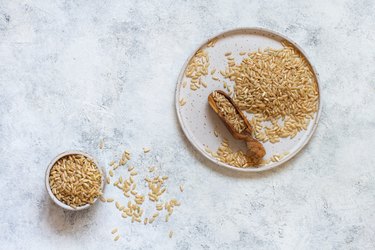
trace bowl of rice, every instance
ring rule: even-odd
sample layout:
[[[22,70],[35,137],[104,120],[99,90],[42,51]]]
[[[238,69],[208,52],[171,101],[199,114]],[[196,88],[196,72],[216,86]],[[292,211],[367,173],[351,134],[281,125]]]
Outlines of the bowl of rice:
[[[74,211],[86,209],[93,205],[102,194],[105,184],[104,171],[101,170],[96,160],[87,153],[79,151],[68,151],[60,154],[51,161],[47,168],[45,176],[45,183],[47,191],[54,203],[65,209]]]

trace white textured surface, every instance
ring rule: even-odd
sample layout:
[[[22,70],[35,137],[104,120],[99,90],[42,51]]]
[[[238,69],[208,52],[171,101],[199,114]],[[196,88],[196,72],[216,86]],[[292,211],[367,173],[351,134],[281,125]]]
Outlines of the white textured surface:
[[[68,1],[57,3],[50,1],[0,1],[0,189],[2,199],[0,205],[0,249],[101,249],[105,248],[156,249],[375,249],[375,79],[375,22],[373,1],[283,1],[262,1],[262,3],[239,1],[218,2],[152,1]],[[262,26],[285,34],[302,46],[319,72],[322,86],[323,113],[317,131],[310,144],[294,159],[275,171],[259,174],[241,174],[220,170],[197,154],[185,140],[177,123],[174,107],[174,92],[177,76],[187,56],[205,39],[225,30],[243,26]],[[154,149],[150,155],[139,159],[144,162],[157,160],[163,172],[170,176],[171,195],[177,196],[183,204],[176,212],[169,224],[157,223],[150,227],[135,225],[120,220],[113,206],[100,204],[89,210],[78,213],[65,212],[53,205],[44,189],[44,171],[50,160],[57,154],[68,149],[82,149],[95,156],[104,164],[126,147],[137,153],[146,144]],[[118,242],[113,242],[110,230],[118,225],[125,234]],[[97,148],[100,137],[106,138],[106,149],[101,151]],[[175,189],[184,182],[186,191],[181,194]],[[167,238],[170,228],[175,232],[173,239]]]

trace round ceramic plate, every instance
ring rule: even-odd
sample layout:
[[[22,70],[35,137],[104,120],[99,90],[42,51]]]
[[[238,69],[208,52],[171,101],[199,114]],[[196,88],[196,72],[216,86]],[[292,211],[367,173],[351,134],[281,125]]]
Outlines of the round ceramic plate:
[[[207,100],[208,95],[215,90],[221,90],[228,92],[224,87],[223,82],[231,82],[220,75],[219,70],[225,70],[227,66],[226,52],[231,52],[236,64],[240,63],[245,56],[240,54],[268,48],[279,49],[283,48],[281,42],[286,40],[295,46],[305,57],[309,62],[312,65],[307,56],[299,46],[289,39],[275,32],[261,28],[242,28],[225,32],[210,39],[199,47],[188,59],[184,65],[178,79],[176,90],[176,107],[179,121],[184,132],[188,139],[200,153],[213,162],[221,166],[240,171],[256,172],[268,170],[284,163],[296,155],[307,143],[316,129],[320,114],[321,107],[319,82],[318,75],[313,66],[312,67],[319,89],[318,111],[314,116],[307,129],[300,132],[292,139],[288,138],[281,139],[280,142],[273,144],[269,142],[263,143],[267,153],[263,159],[268,159],[277,154],[284,154],[283,158],[277,162],[270,162],[263,166],[256,167],[240,168],[221,162],[211,155],[208,151],[216,152],[224,138],[228,140],[231,148],[236,151],[240,149],[246,152],[246,146],[244,142],[234,139],[218,116],[213,111],[209,106]],[[191,78],[186,78],[186,72],[188,64],[191,59],[199,49],[205,50],[208,54],[210,64],[207,75],[202,77],[202,81],[206,83],[206,87],[202,86],[196,90],[192,90],[190,87]],[[211,75],[212,69],[216,69],[215,73]],[[244,112],[250,119],[251,115]],[[218,80],[211,78],[217,76]]]

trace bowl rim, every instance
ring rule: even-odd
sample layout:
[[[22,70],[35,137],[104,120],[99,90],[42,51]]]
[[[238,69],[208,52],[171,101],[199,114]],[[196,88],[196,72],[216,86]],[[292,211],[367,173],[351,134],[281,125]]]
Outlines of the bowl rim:
[[[322,99],[323,101],[322,91],[319,73],[317,71],[310,58],[304,50],[292,39],[276,31],[264,27],[250,26],[248,27],[244,26],[225,30],[206,39],[197,46],[183,64],[177,79],[174,98],[175,111],[177,114],[177,119],[185,137],[196,150],[202,154],[205,158],[211,162],[227,169],[239,172],[258,172],[269,171],[282,165],[297,155],[311,140],[316,131],[322,111]],[[242,31],[249,32],[254,31],[267,33],[271,35],[279,37],[287,41],[297,48],[307,60],[314,74],[317,83],[319,95],[318,108],[312,129],[310,133],[304,142],[297,150],[283,158],[282,160],[274,164],[263,166],[255,167],[239,168],[210,157],[204,152],[196,142],[191,140],[191,136],[185,127],[185,125],[181,116],[179,103],[178,100],[180,88],[179,86],[187,65],[196,52],[198,50],[204,46],[210,41],[218,37],[224,36],[231,33],[240,32]]]
[[[64,209],[72,211],[76,211],[83,210],[88,208],[97,202],[98,198],[98,197],[93,200],[95,201],[91,204],[88,204],[74,208],[68,205],[57,199],[57,198],[52,192],[49,182],[49,177],[51,169],[56,162],[60,159],[64,157],[69,155],[73,155],[77,154],[82,155],[88,158],[94,162],[102,176],[101,184],[101,188],[102,192],[104,191],[105,179],[105,171],[99,167],[99,165],[96,159],[87,153],[82,151],[76,150],[69,150],[61,153],[54,157],[49,164],[46,170],[45,175],[45,185],[47,192],[56,205]]]

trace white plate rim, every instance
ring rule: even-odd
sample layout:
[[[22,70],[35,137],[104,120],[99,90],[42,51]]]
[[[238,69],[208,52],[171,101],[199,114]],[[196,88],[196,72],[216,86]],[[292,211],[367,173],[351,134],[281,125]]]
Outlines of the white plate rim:
[[[243,172],[261,172],[273,169],[285,163],[291,159],[299,153],[310,141],[317,128],[320,119],[322,107],[322,91],[321,91],[319,75],[311,61],[305,51],[295,42],[289,38],[275,31],[266,28],[260,27],[238,27],[238,28],[227,30],[215,35],[216,36],[211,37],[199,45],[187,59],[183,65],[181,70],[178,76],[177,81],[175,92],[175,104],[178,120],[181,127],[186,137],[196,150],[200,152],[205,158],[214,163],[222,167],[233,170]],[[272,35],[280,37],[284,39],[294,45],[303,55],[309,63],[315,76],[317,82],[319,94],[318,110],[315,117],[313,126],[310,132],[302,144],[293,152],[289,154],[278,162],[272,165],[266,166],[241,168],[230,165],[231,164],[224,163],[215,158],[200,148],[200,146],[194,141],[186,128],[180,113],[179,96],[181,82],[183,78],[186,67],[188,63],[198,50],[201,48],[214,38],[222,36],[226,34],[244,31],[244,30],[248,32],[255,31],[263,32],[268,33]]]

